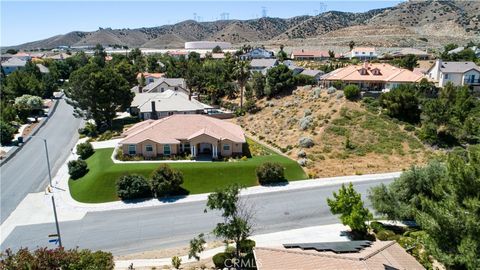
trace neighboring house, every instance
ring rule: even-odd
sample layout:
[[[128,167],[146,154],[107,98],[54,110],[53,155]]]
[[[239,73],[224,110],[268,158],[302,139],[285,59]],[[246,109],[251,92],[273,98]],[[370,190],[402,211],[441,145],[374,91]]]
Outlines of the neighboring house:
[[[153,82],[157,79],[164,77],[164,73],[152,73],[145,72],[141,73],[138,73],[137,76],[137,80],[140,81],[142,75],[142,73],[145,79],[145,85],[147,85]]]
[[[36,64],[36,65],[39,69],[41,73],[45,74],[50,73],[50,71],[47,67],[42,64]]]
[[[351,50],[350,54],[349,52],[349,57],[350,59],[355,58],[362,60],[365,60],[376,59],[378,56],[376,51],[375,48],[365,47],[359,47]]]
[[[60,54],[56,54],[45,57],[46,58],[47,58],[57,61],[62,61],[72,56],[66,53],[58,53]]]
[[[308,50],[300,49],[302,50],[297,50],[292,52],[291,55],[291,59],[298,60],[323,60],[331,58],[328,52],[329,51],[313,50]],[[339,58],[339,54],[334,57]]]
[[[261,59],[265,59],[274,58],[274,53],[271,51],[266,50],[262,48],[256,48],[240,56],[241,61],[242,60]]]
[[[422,50],[421,50],[414,48],[401,48],[403,49],[393,51],[388,54],[389,55],[394,58],[400,58],[404,57],[408,55],[414,55],[420,60],[427,60],[430,58],[430,54]]]
[[[365,63],[361,65],[352,65],[342,68],[340,68],[322,76],[321,80],[324,87],[330,87],[336,82],[341,82],[345,84],[356,84],[364,91],[380,91],[386,89],[392,89],[401,84],[409,84],[419,82],[424,76],[406,69],[399,68],[385,63]]]
[[[13,57],[26,61],[31,60],[31,58],[30,54],[23,52],[17,52]]]
[[[188,53],[187,51],[179,50],[177,51],[168,51],[167,54],[173,57],[178,58],[182,57],[182,56],[186,58],[188,58]]]
[[[261,72],[262,74],[266,74],[267,70],[271,68],[278,65],[278,60],[274,59],[252,59],[250,63],[250,68],[251,72],[256,72],[254,71]]]
[[[314,78],[316,80],[317,84],[320,82],[321,76],[325,74],[323,71],[319,70],[304,69],[300,74],[303,75],[310,76]]]
[[[1,63],[2,68],[6,76],[17,70],[22,68],[26,66],[27,61],[16,57],[12,57],[7,60]]]
[[[6,54],[1,54],[0,58],[1,62],[5,61],[13,57],[13,54],[12,54],[4,53]]]
[[[135,93],[161,93],[167,90],[171,90],[181,92],[187,94],[191,93],[186,89],[186,83],[185,79],[181,78],[162,78],[157,79],[143,87],[135,86],[130,90]]]
[[[176,114],[201,114],[205,113],[206,109],[211,109],[212,107],[198,101],[182,91],[166,90],[163,92],[139,93],[135,95],[130,107],[130,113],[133,115],[137,115],[142,119],[158,119]]]
[[[459,53],[464,50],[466,49],[470,49],[471,50],[475,53],[476,57],[480,57],[480,48],[476,47],[478,46],[475,46],[467,48],[465,47],[459,47],[451,50],[446,53],[449,54]]]
[[[118,143],[122,149],[124,154],[133,155],[141,155],[147,158],[154,158],[158,156],[163,156],[182,155],[189,154],[193,157],[200,155],[208,155],[215,159],[220,157],[239,156],[243,155],[243,146],[246,142],[244,133],[241,127],[235,124],[204,115],[182,115],[178,114],[157,120],[147,120],[134,125],[122,134],[126,137]]]
[[[258,270],[274,270],[281,269],[285,270],[306,269],[314,269],[331,270],[342,269],[346,270],[397,269],[419,270],[425,268],[418,262],[397,243],[394,241],[349,241],[347,242],[330,242],[316,243],[294,244],[284,244],[283,246],[269,247],[255,247],[253,252]],[[352,245],[356,245],[359,242],[361,244],[352,249]]]
[[[436,83],[439,87],[443,87],[449,82],[450,82],[457,86],[461,86],[466,85],[473,86],[480,89],[480,67],[473,62],[445,62],[440,59],[436,61],[434,66],[428,71],[428,79]]]
[[[285,65],[291,70],[292,70],[294,76],[295,75],[299,74],[305,69],[302,67],[296,66],[293,61],[289,60],[286,60],[281,63]]]

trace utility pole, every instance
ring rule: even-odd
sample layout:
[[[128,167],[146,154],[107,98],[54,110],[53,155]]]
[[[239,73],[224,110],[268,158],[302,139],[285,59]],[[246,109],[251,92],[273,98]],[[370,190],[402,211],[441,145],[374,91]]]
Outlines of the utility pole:
[[[42,139],[44,143],[45,150],[47,163],[48,174],[49,178],[49,183],[51,187],[53,187],[52,182],[51,170],[50,168],[49,157],[47,143],[46,139],[43,139],[42,137]]]

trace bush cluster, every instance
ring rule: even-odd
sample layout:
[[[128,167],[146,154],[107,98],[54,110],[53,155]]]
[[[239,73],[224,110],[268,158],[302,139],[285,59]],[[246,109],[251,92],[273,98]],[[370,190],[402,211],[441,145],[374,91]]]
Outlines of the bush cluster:
[[[93,252],[87,249],[80,250],[76,249],[67,250],[63,248],[47,249],[49,248],[41,248],[31,251],[26,248],[22,248],[15,252],[8,249],[4,252],[0,254],[0,268],[3,269],[102,269],[109,270],[114,268],[114,263],[112,253],[100,251]]]
[[[256,173],[257,179],[261,185],[266,185],[274,183],[281,182],[285,181],[284,171],[284,167],[280,164],[275,162],[265,162],[256,168]]]
[[[88,172],[88,168],[87,164],[84,160],[80,159],[76,160],[72,160],[68,162],[68,171],[70,175],[71,178],[75,180],[83,176]]]
[[[314,144],[314,143],[313,139],[312,139],[308,137],[301,137],[299,140],[299,146],[303,148],[309,148],[313,146]]]
[[[117,181],[117,196],[123,200],[146,198],[152,197],[152,195],[156,195],[158,197],[169,195],[175,195],[180,190],[183,183],[183,175],[180,171],[170,168],[167,164],[163,164],[153,172],[151,179],[148,179],[144,176],[133,174],[120,177]]]

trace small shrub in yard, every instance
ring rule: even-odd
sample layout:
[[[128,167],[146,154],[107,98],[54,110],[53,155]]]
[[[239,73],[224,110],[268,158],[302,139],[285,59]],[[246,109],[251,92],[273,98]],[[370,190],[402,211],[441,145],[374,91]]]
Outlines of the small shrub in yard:
[[[313,146],[314,144],[314,143],[313,139],[312,139],[308,137],[301,137],[299,140],[299,146],[305,148],[309,148]]]
[[[393,231],[389,230],[382,230],[377,233],[376,232],[376,237],[380,240],[382,241],[386,241],[392,239],[394,236],[395,238],[395,233]]]
[[[360,90],[358,86],[356,85],[347,85],[344,89],[344,94],[347,99],[353,101],[359,98],[360,96]]]
[[[227,260],[229,260],[233,258],[232,254],[230,253],[225,252],[221,252],[216,254],[215,254],[212,259],[212,260],[214,264],[217,269],[223,269],[226,267],[231,266]]]
[[[270,184],[278,182],[282,182],[285,181],[284,171],[284,167],[279,164],[280,163],[270,162],[266,162],[257,167],[256,172],[257,179],[261,185]]]
[[[148,180],[144,177],[140,175],[133,174],[131,175],[126,175],[119,178],[117,182],[117,196],[123,200],[146,198],[151,197],[151,188]]]
[[[77,145],[76,150],[77,154],[81,157],[80,158],[84,160],[91,156],[94,152],[94,150],[91,143],[89,142],[85,142]]]
[[[73,160],[68,162],[68,171],[72,179],[77,179],[83,176],[88,172],[88,168],[87,164],[84,160],[80,159],[78,160]]]
[[[159,168],[155,170],[152,176],[152,188],[154,192],[157,197],[169,195],[172,195],[179,190],[181,185],[183,184],[183,175],[180,171],[173,169],[166,164],[162,164]]]

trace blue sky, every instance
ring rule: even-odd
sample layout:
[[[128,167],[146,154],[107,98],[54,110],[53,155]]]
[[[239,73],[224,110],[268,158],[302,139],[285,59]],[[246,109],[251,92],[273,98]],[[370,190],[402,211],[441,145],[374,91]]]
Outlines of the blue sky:
[[[262,7],[266,7],[267,16],[286,18],[301,15],[312,15],[321,11],[335,10],[353,12],[360,12],[372,9],[394,6],[403,0],[368,1],[362,0],[352,0],[336,1],[332,0],[314,1],[180,1],[149,1],[143,2],[117,1],[9,1],[0,0],[1,24],[0,46],[8,46],[33,41],[76,30],[85,31],[96,31],[99,27],[124,28],[150,27],[176,23],[185,20],[194,18],[194,12],[204,21],[209,21],[220,19],[220,13],[229,13],[229,19],[250,19],[262,16]]]

